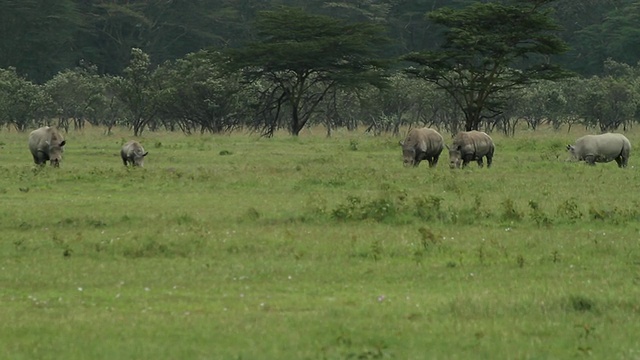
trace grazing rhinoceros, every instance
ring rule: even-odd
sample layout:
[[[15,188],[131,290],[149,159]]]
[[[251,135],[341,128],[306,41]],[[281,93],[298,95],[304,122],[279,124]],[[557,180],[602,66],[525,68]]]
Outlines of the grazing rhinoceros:
[[[422,160],[427,160],[429,163],[429,167],[434,167],[437,163],[440,155],[444,147],[444,141],[442,136],[435,130],[427,128],[418,128],[410,131],[404,141],[399,143],[401,144],[403,153],[403,160],[404,166],[418,166]]]
[[[595,165],[596,162],[608,162],[615,160],[620,168],[627,166],[631,149],[631,145],[629,141],[624,135],[616,133],[606,133],[598,135],[586,135],[576,140],[575,145],[567,145],[567,149],[576,160],[580,161],[584,160],[588,165]]]
[[[460,132],[454,137],[452,147],[446,146],[449,151],[450,161],[450,168],[455,168],[466,167],[469,162],[473,160],[477,161],[478,164],[481,168],[483,165],[483,157],[486,157],[487,161],[487,167],[491,167],[495,147],[493,141],[490,136],[483,132],[472,130],[474,131]]]
[[[124,165],[127,166],[129,162],[133,166],[137,166],[144,167],[144,157],[148,155],[148,152],[145,151],[141,144],[134,140],[131,140],[124,144],[121,149],[121,155]]]
[[[63,137],[56,128],[46,126],[37,129],[31,132],[28,140],[29,148],[33,157],[35,164],[39,165],[43,165],[49,160],[51,166],[58,167],[60,163],[66,142]]]

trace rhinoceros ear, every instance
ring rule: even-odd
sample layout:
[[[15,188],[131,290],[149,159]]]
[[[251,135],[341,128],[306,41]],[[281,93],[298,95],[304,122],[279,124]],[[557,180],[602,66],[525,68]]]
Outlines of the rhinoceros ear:
[[[145,152],[142,156],[144,157],[148,155],[148,152]]]
[[[401,146],[405,146],[404,145],[403,141],[399,141],[399,145]]]
[[[448,149],[446,150],[450,150],[449,146],[446,144],[445,143],[445,147]]]
[[[572,148],[573,150],[573,146],[569,144],[566,146],[566,149],[570,151]]]
[[[66,140],[63,140],[60,144],[61,147],[65,145],[66,144]]]

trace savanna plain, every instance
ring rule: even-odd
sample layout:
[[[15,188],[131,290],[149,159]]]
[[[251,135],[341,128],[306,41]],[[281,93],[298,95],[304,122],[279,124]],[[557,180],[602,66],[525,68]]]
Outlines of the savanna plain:
[[[118,155],[121,144],[132,138],[128,129],[115,129],[111,136],[98,127],[69,132],[61,168],[36,168],[27,147],[27,134],[3,128],[0,137],[0,359],[559,359],[574,358],[639,359],[640,349],[640,130],[625,133],[634,146],[627,169],[619,169],[614,162],[593,166],[567,161],[565,146],[587,132],[583,129],[518,131],[513,138],[492,133],[497,148],[492,168],[449,169],[446,149],[436,167],[403,168],[398,136],[337,131],[328,139],[322,129],[311,129],[294,138],[284,133],[268,139],[246,131],[227,135],[190,135],[148,132],[138,139],[149,153],[144,168],[125,168]]]

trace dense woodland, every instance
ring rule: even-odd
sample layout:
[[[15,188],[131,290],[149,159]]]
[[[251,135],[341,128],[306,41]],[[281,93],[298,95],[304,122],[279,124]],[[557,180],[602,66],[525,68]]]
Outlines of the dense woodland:
[[[145,1],[7,0],[0,2],[0,124],[24,131],[40,124],[55,124],[67,130],[89,123],[110,127],[128,125],[136,135],[160,128],[190,132],[223,132],[244,127],[269,135],[283,127],[296,136],[308,124],[324,125],[329,135],[334,128],[362,129],[376,133],[398,130],[403,125],[430,125],[454,131],[464,128],[483,128],[512,134],[519,123],[526,122],[532,129],[545,122],[557,127],[575,123],[603,131],[629,127],[639,118],[640,81],[640,39],[640,2],[629,0],[517,0],[509,1],[417,0],[288,1],[242,0]]]

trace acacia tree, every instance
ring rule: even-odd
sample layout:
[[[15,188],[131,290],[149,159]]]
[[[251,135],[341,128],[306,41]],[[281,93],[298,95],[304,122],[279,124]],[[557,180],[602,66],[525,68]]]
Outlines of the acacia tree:
[[[403,59],[416,65],[407,69],[407,72],[435,84],[450,95],[464,114],[466,130],[478,129],[483,120],[500,115],[505,105],[505,95],[510,91],[541,79],[553,80],[569,76],[568,72],[548,61],[548,56],[561,53],[567,50],[567,45],[553,33],[559,29],[553,21],[548,10],[543,6],[555,0],[517,0],[512,4],[504,4],[496,2],[473,4],[461,9],[441,8],[426,15],[433,22],[446,28],[444,42],[438,50],[407,54]]]
[[[351,23],[325,16],[309,14],[298,8],[283,7],[275,11],[265,11],[260,13],[256,24],[259,40],[240,49],[229,51],[230,59],[228,63],[234,71],[241,70],[246,81],[251,82],[260,81],[267,85],[262,95],[263,102],[259,113],[270,115],[264,117],[266,126],[262,129],[265,135],[270,135],[284,118],[288,122],[286,126],[292,135],[297,136],[307,123],[318,110],[318,106],[332,89],[339,87],[355,87],[369,83],[381,85],[384,81],[383,71],[385,63],[377,59],[376,52],[385,43],[384,28],[373,23]]]

